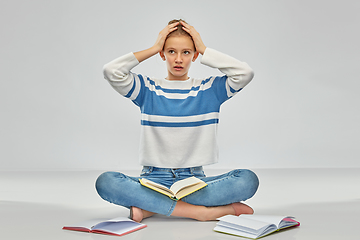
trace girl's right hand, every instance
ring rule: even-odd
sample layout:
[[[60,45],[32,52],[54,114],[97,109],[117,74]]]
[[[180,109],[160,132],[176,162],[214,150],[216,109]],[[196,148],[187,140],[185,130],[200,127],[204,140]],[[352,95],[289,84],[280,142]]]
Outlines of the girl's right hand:
[[[157,39],[155,44],[152,47],[142,51],[135,52],[134,54],[138,61],[139,62],[141,62],[149,58],[162,51],[164,46],[165,41],[169,33],[173,32],[174,31],[178,28],[179,22],[175,22],[175,23],[168,25],[160,32]]]
[[[164,46],[165,41],[169,33],[170,33],[176,30],[177,29],[180,22],[176,22],[169,25],[168,25],[161,31],[160,32],[156,41],[153,47],[157,49],[158,52],[162,51]]]

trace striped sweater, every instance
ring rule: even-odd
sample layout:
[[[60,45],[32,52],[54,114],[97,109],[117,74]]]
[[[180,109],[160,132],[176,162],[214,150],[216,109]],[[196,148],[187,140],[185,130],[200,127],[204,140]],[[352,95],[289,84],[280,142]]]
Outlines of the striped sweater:
[[[104,66],[104,75],[114,89],[122,95],[132,100],[141,109],[140,165],[170,168],[179,168],[200,166],[212,164],[218,162],[217,129],[221,104],[232,97],[253,79],[252,69],[246,64],[213,49],[207,48],[201,59],[201,63],[220,70],[225,76],[214,76],[203,79],[190,78],[184,81],[178,81],[152,78],[139,74],[133,74],[130,70],[139,64],[133,53],[129,53],[114,60]]]

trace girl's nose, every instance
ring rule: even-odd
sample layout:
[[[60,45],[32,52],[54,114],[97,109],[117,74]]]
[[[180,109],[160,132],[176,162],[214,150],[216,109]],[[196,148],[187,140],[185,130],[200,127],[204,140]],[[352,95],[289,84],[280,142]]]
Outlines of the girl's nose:
[[[178,54],[175,60],[177,63],[181,63],[182,61],[181,54]]]

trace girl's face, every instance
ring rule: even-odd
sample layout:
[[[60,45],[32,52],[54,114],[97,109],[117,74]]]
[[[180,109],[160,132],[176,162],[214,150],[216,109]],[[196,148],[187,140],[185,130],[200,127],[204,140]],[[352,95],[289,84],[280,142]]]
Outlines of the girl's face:
[[[177,36],[172,36],[167,39],[165,43],[164,48],[160,53],[161,57],[167,63],[168,75],[166,79],[171,80],[188,80],[188,72],[190,68],[192,61],[195,61],[198,56],[198,52],[196,52],[194,48],[194,44],[191,38],[183,35]]]

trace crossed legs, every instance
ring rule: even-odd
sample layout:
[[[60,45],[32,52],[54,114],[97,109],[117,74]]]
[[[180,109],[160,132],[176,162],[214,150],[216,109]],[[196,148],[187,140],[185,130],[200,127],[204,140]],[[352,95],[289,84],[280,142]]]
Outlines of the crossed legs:
[[[255,193],[258,187],[258,178],[251,170],[234,170],[224,174],[212,177],[204,177],[198,176],[206,182],[208,186],[183,198],[177,202],[164,195],[142,186],[139,182],[137,177],[130,177],[117,172],[106,172],[99,176],[96,183],[96,188],[99,194],[103,199],[112,203],[126,207],[130,209],[130,214],[132,219],[139,222],[157,213],[169,216],[177,216],[190,218],[202,221],[214,220],[219,217],[226,215],[252,214],[254,209],[241,202],[251,198]]]
[[[237,216],[241,214],[253,214],[253,209],[247,205],[242,203],[234,203],[222,206],[211,207],[207,207],[198,205],[193,205],[179,200],[176,205],[171,215],[172,216],[186,217],[201,221],[206,221],[215,220],[220,217],[226,215],[235,215]],[[135,207],[131,207],[131,211],[130,218],[137,222],[141,222],[144,219],[152,216],[156,213],[151,212]]]

